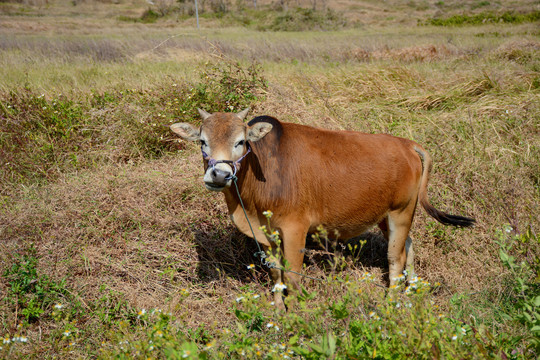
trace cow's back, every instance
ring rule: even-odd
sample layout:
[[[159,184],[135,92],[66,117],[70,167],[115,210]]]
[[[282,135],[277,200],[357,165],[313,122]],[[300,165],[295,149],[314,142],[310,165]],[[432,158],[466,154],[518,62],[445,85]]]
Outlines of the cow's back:
[[[389,210],[402,207],[404,203],[417,200],[410,198],[411,194],[417,194],[417,190],[401,186],[406,183],[416,188],[422,172],[422,166],[419,158],[414,151],[414,142],[388,135],[377,135],[348,131],[338,131],[324,130],[298,124],[282,123],[275,119],[267,117],[261,117],[253,119],[251,124],[257,121],[267,121],[273,124],[273,130],[264,138],[252,145],[258,161],[250,162],[252,172],[258,172],[246,183],[250,188],[251,200],[258,210],[272,209],[276,215],[295,216],[309,222],[312,229],[321,223],[330,231],[338,230],[343,237],[354,236],[364,231],[371,225],[381,220]]]

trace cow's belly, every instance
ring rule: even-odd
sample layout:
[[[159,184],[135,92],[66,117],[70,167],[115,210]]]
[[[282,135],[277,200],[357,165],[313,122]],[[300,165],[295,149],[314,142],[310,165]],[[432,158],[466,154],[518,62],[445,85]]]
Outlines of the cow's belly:
[[[310,226],[309,233],[316,233],[318,226],[322,225],[327,232],[330,238],[346,240],[360,235],[371,229],[375,225],[379,223],[384,219],[382,217],[369,222],[362,222],[354,223],[350,221],[338,224],[332,223],[315,223]]]
[[[386,218],[391,209],[390,200],[384,199],[381,201],[373,203],[368,203],[360,201],[355,201],[351,198],[347,199],[343,198],[339,203],[328,201],[323,209],[313,212],[310,217],[310,227],[309,232],[316,232],[317,227],[321,225],[325,228],[329,236],[333,238],[348,239],[362,234],[378,224]]]

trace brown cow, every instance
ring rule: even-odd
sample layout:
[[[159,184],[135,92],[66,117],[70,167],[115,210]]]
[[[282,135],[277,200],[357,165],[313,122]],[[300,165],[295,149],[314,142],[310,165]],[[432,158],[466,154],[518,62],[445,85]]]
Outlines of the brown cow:
[[[235,187],[231,186],[235,175],[246,212],[258,242],[275,254],[277,246],[258,228],[267,223],[264,210],[272,210],[271,226],[281,234],[283,256],[291,270],[301,272],[306,236],[321,225],[331,234],[337,233],[343,240],[360,235],[374,225],[379,226],[388,242],[389,277],[391,286],[407,265],[409,277],[413,274],[413,248],[409,233],[418,200],[428,214],[443,224],[468,227],[474,223],[474,219],[446,214],[434,208],[428,201],[427,190],[432,161],[428,153],[418,144],[410,140],[383,134],[368,134],[350,131],[331,131],[290,123],[283,123],[269,116],[256,117],[247,124],[243,122],[248,110],[237,113],[219,113],[211,114],[199,109],[203,122],[199,129],[188,123],[171,124],[171,130],[184,139],[200,142],[205,166],[204,183],[209,190],[223,192],[231,218],[238,229],[249,237],[253,236],[241,206]],[[274,268],[270,270],[273,281],[278,285],[284,280],[298,289],[300,275]],[[275,291],[275,303],[280,309],[284,307],[282,295]]]

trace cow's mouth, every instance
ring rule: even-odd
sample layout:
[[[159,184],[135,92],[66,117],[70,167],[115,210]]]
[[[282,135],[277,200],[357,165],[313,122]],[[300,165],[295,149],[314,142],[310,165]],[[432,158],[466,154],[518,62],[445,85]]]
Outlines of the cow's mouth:
[[[205,185],[208,190],[213,191],[222,191],[225,187],[225,185],[221,185],[207,182],[205,182]]]

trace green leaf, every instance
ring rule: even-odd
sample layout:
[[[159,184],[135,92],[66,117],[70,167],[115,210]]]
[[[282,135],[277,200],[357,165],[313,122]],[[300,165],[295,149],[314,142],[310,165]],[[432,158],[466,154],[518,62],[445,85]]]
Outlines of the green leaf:
[[[330,352],[328,355],[332,355],[335,353],[336,347],[336,339],[333,334],[328,333],[327,336],[327,338],[328,348]]]
[[[504,250],[499,250],[499,256],[502,261],[502,262],[506,264],[508,261],[508,254],[504,252],[502,251]]]
[[[326,354],[326,353],[323,348],[319,345],[312,343],[307,343],[308,346],[315,352],[319,354]]]

